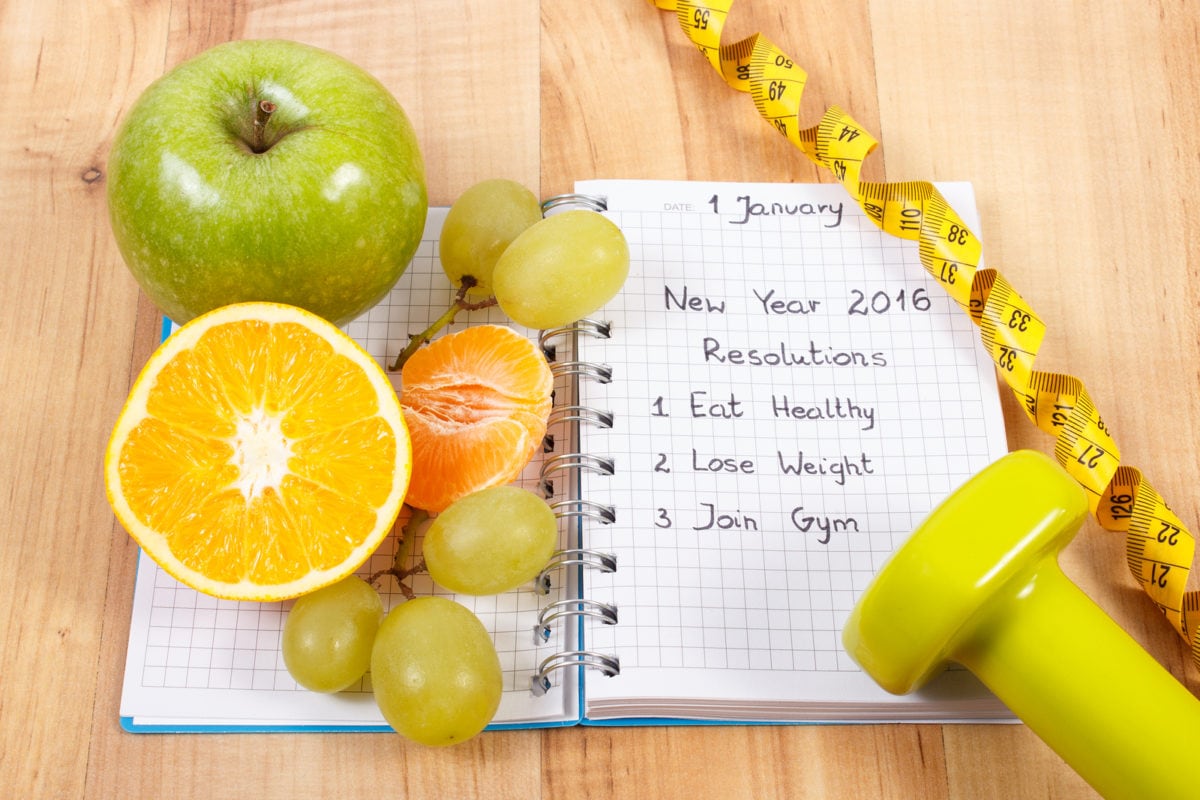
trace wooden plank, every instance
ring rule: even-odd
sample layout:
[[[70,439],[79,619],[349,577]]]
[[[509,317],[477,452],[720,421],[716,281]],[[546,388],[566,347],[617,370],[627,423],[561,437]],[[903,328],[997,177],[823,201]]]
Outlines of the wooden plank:
[[[718,797],[735,799],[860,797],[867,798],[948,798],[939,726],[839,726],[595,728],[545,732],[543,750],[554,755],[543,764],[543,798],[571,796],[585,799],[668,798]]]
[[[749,95],[730,89],[687,40],[675,17],[646,3],[612,4],[549,0],[542,5],[542,109],[543,193],[552,194],[569,191],[574,180],[600,178],[702,179],[736,181],[831,181],[758,116]],[[770,9],[751,3],[736,4],[729,15],[723,43],[731,44],[760,31],[786,52],[807,55],[815,65],[838,64],[826,74],[810,74],[802,105],[803,125],[815,125],[828,104],[839,101],[869,129],[879,126],[870,49],[852,45],[866,25],[866,3],[839,3],[836,15],[802,3],[786,3]],[[871,158],[864,172],[868,178],[882,178],[881,162]],[[833,57],[847,51],[862,57],[848,60]]]
[[[166,69],[218,42],[241,37],[287,36],[338,51],[376,74],[410,112],[424,151],[431,201],[446,205],[477,179],[510,176],[547,195],[568,190],[575,179],[617,177],[767,181],[829,181],[758,117],[749,98],[726,87],[683,37],[673,16],[642,2],[439,0],[412,2],[309,0],[53,4],[14,0],[0,5],[0,249],[7,261],[0,273],[0,483],[5,530],[0,553],[0,784],[35,797],[245,796],[287,798],[386,791],[397,796],[579,797],[1095,797],[1095,793],[1024,726],[883,726],[570,729],[489,734],[450,750],[421,749],[390,735],[247,735],[143,736],[123,733],[116,723],[136,551],[105,503],[100,469],[105,441],[133,376],[158,340],[158,315],[125,271],[108,232],[104,163],[117,121],[143,88]],[[803,115],[812,123],[829,103],[841,104],[883,143],[866,165],[869,178],[971,180],[977,189],[987,256],[1051,325],[1040,365],[1081,376],[1130,462],[1140,466],[1182,519],[1198,526],[1200,392],[1197,269],[1193,264],[1200,178],[1196,48],[1200,9],[1188,4],[981,2],[967,10],[949,0],[828,4],[741,1],[730,16],[726,41],[762,31],[809,70]],[[1195,693],[1200,674],[1125,571],[1122,539],[1090,523],[1063,559],[1069,573]],[[1005,402],[1012,447],[1053,448],[1010,399]]]
[[[0,126],[0,248],[6,263],[0,271],[0,295],[6,307],[0,318],[0,429],[3,541],[0,547],[0,675],[4,675],[0,711],[0,783],[25,797],[77,797],[83,794],[97,684],[108,561],[115,541],[111,514],[104,499],[101,466],[107,435],[128,386],[137,288],[119,261],[109,235],[105,199],[104,157],[111,129],[133,89],[147,82],[160,65],[135,59],[133,40],[139,32],[161,32],[166,18],[160,9],[143,8],[134,21],[121,9],[91,4],[67,13],[54,4],[10,3],[0,7],[0,95],[7,110]]]

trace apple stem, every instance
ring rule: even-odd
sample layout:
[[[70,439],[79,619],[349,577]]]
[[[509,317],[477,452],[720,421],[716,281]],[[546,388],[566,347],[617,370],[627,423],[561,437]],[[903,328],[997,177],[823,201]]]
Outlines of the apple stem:
[[[265,131],[268,122],[277,108],[276,104],[267,100],[259,100],[255,106],[255,114],[253,122],[253,142],[250,148],[256,153],[265,152],[269,147],[266,141]]]
[[[432,340],[436,333],[451,323],[460,311],[471,311],[478,310],[496,305],[498,300],[493,296],[478,302],[466,302],[466,293],[475,284],[475,280],[469,276],[465,276],[452,304],[443,314],[419,334],[410,335],[408,344],[388,369],[394,372],[400,370],[409,358],[422,346]]]

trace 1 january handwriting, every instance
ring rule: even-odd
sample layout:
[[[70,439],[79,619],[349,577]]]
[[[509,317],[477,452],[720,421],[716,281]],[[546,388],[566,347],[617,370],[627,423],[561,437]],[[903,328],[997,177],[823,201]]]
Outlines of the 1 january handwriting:
[[[750,195],[737,195],[734,202],[736,216],[729,220],[729,224],[746,225],[752,218],[772,216],[824,216],[831,219],[823,222],[824,228],[838,228],[842,222],[844,206],[842,202],[833,203],[809,203],[763,202],[756,200]],[[721,197],[715,193],[708,202],[715,214],[721,214]]]

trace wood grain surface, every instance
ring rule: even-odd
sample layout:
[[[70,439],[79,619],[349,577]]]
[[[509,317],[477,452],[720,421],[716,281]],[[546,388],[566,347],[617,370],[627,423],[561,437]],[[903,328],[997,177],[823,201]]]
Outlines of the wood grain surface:
[[[216,43],[235,38],[287,37],[339,51],[378,76],[413,118],[426,159],[430,200],[445,205],[474,181],[503,175],[550,196],[591,177],[784,181],[829,181],[758,117],[749,98],[727,88],[685,40],[673,17],[640,0],[233,0],[224,2],[0,1],[0,538],[0,787],[0,794],[23,798],[430,797],[453,798],[1088,798],[1096,794],[1024,726],[909,726],[596,728],[489,733],[449,750],[428,750],[391,735],[132,735],[117,725],[136,549],[109,511],[100,471],[105,443],[132,379],[158,340],[158,318],[124,267],[110,233],[105,200],[106,159],[117,123],[143,89],[168,68]],[[875,179],[969,180],[975,185],[987,256],[1050,325],[1038,366],[1080,376],[1122,448],[1123,463],[1139,466],[1184,522],[1199,530],[1200,379],[1195,255],[1200,187],[1200,6],[1178,0],[1100,0],[1089,2],[894,0],[740,0],[729,19],[729,39],[761,30],[810,71],[805,107],[809,122],[837,102],[882,140],[865,173]],[[1062,559],[1069,574],[1195,694],[1200,682],[1183,645],[1127,575],[1123,540],[1090,522]],[[1053,450],[1006,397],[1010,447]]]

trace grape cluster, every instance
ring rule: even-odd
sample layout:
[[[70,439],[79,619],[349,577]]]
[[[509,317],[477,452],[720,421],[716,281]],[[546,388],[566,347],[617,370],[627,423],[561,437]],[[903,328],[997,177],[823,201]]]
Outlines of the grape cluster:
[[[400,734],[427,745],[445,745],[467,740],[489,724],[498,706],[502,688],[501,665],[491,637],[477,617],[463,605],[442,596],[408,599],[385,615],[379,593],[363,579],[353,576],[299,598],[284,622],[282,652],[286,668],[299,685],[317,692],[338,692],[354,684],[370,669],[374,697],[385,719]],[[557,520],[546,502],[528,490],[512,486],[496,486],[465,496],[437,516],[425,534],[423,553],[430,576],[442,587],[461,593],[480,595],[504,592],[530,582],[551,558],[557,539]]]
[[[492,293],[503,312],[514,321],[529,328],[548,329],[572,323],[599,309],[619,291],[629,272],[629,247],[620,229],[602,214],[591,210],[572,210],[542,218],[538,201],[528,189],[512,181],[497,178],[471,186],[452,206],[445,221],[440,243],[442,266],[452,283],[476,294]]]
[[[377,589],[358,577],[351,577],[298,599],[285,621],[281,648],[286,668],[299,685],[317,692],[341,692],[361,679],[369,668],[374,696],[385,719],[399,734],[428,745],[446,745],[470,739],[490,722],[501,700],[502,676],[498,654],[486,628],[468,608],[446,597],[409,598],[386,614]],[[507,316],[525,327],[546,329],[568,324],[595,312],[618,292],[629,271],[629,249],[620,229],[600,213],[576,209],[544,218],[534,193],[514,181],[497,179],[476,184],[461,195],[448,212],[439,247],[444,272],[459,292],[460,307],[466,294],[493,298]],[[551,558],[557,541],[557,521],[544,499],[516,486],[496,486],[465,496],[437,515],[425,533],[422,554],[425,567],[436,584],[460,594],[483,595],[509,591],[533,580]]]

